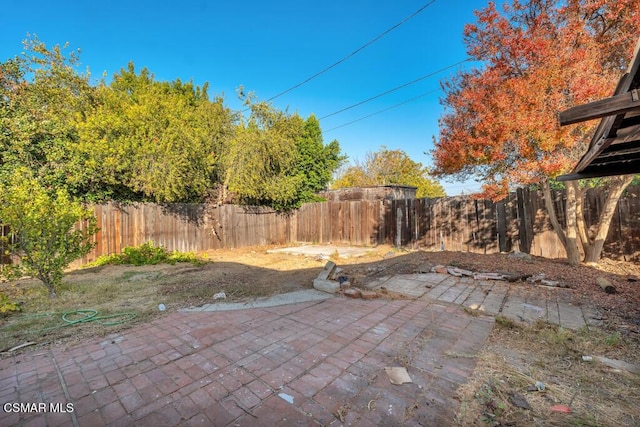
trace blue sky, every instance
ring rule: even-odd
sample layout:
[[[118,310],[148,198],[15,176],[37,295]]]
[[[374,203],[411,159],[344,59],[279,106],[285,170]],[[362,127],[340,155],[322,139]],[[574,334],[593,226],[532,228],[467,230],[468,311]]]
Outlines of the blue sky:
[[[179,2],[159,0],[97,2],[87,1],[25,1],[5,0],[3,4],[3,24],[0,28],[0,61],[20,53],[27,33],[34,33],[49,46],[67,43],[81,50],[81,61],[97,80],[105,73],[108,79],[132,60],[138,69],[146,67],[160,80],[190,80],[199,85],[210,82],[209,95],[223,95],[227,106],[234,109],[242,108],[235,91],[240,87],[265,101],[333,64],[426,5],[430,0],[326,0],[319,2],[284,0],[244,0],[228,1],[184,0]],[[487,0],[436,0],[420,13],[349,59],[300,87],[272,101],[275,107],[306,116],[313,113],[320,118],[466,59],[462,33],[464,25],[475,21],[474,10],[487,6]],[[351,160],[363,160],[367,152],[377,151],[383,145],[391,149],[402,149],[414,160],[429,166],[433,138],[438,132],[437,119],[444,113],[440,101],[440,81],[461,68],[478,64],[465,63],[357,107],[321,120],[325,142],[337,139]],[[450,183],[442,181],[449,195],[472,192],[479,186],[474,183]],[[418,99],[350,125],[341,126],[424,94]]]

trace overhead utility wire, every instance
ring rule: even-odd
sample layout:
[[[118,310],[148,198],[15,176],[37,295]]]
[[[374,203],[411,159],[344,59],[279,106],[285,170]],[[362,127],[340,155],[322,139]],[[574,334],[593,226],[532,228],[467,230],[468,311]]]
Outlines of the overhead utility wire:
[[[439,91],[441,89],[437,89],[422,94],[404,101],[373,113],[368,115],[352,121],[330,129],[324,132],[326,133],[352,124],[360,121],[382,113],[405,104],[434,93]]]
[[[437,0],[431,0],[411,15],[387,30],[377,36],[357,49],[330,66],[315,74],[303,81],[287,89],[268,99],[267,101],[271,101],[303,85],[314,79],[350,58],[359,52],[377,41],[381,38],[402,25],[420,13]]]
[[[343,112],[361,105],[370,101],[378,98],[393,92],[400,89],[416,83],[427,78],[451,68],[455,67],[461,64],[470,60],[471,59],[467,59],[448,66],[406,83],[384,92],[376,95],[365,100],[349,106],[337,111],[330,114],[324,116],[319,119],[320,120],[324,119]]]

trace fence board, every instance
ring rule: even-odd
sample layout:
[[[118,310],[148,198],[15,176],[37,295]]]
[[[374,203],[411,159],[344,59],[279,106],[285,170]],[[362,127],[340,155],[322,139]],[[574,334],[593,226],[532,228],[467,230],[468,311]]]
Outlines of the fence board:
[[[516,250],[551,258],[566,257],[565,251],[549,224],[542,193],[521,188],[503,201],[495,204],[487,200],[475,200],[464,196],[436,199],[380,200],[360,201],[336,201],[306,204],[289,214],[281,214],[269,208],[252,208],[230,205],[211,207],[194,204],[179,204],[163,206],[152,204],[133,204],[124,206],[113,204],[95,206],[94,210],[100,230],[94,238],[97,246],[81,262],[90,262],[100,255],[118,253],[126,246],[138,246],[149,240],[170,250],[192,252],[259,245],[304,242],[360,245],[395,244],[425,247],[429,250],[451,250],[481,253]],[[609,257],[638,261],[640,255],[640,186],[628,188],[618,204],[602,254]],[[604,203],[605,193],[599,189],[591,189],[584,194],[584,207],[586,224],[590,232],[595,232],[597,219]],[[565,200],[564,192],[555,191],[552,195],[562,225]],[[0,262],[11,262],[4,255]],[[5,226],[0,232],[6,235],[8,231]]]

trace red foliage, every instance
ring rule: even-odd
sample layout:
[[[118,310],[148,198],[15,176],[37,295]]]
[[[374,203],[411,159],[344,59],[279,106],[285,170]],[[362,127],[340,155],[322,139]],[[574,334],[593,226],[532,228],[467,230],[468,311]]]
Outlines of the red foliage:
[[[568,0],[564,6],[552,0],[514,0],[499,12],[493,2],[486,8],[476,12],[477,22],[466,26],[464,35],[468,53],[472,58],[483,63],[482,68],[462,72],[443,84],[446,95],[444,100],[445,112],[440,121],[440,135],[433,153],[437,174],[477,174],[486,180],[484,195],[496,200],[505,195],[510,184],[528,184],[569,171],[582,153],[597,121],[560,128],[557,117],[559,111],[611,95],[620,76],[632,55],[640,29],[640,0],[623,0],[615,2],[600,0]]]

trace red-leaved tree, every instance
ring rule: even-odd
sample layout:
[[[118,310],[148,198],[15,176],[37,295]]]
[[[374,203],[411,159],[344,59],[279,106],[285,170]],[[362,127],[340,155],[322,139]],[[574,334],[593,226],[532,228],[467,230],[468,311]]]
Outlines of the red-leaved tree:
[[[463,177],[474,175],[483,179],[483,196],[496,200],[503,198],[514,185],[538,184],[542,189],[552,225],[565,248],[569,262],[573,264],[580,262],[582,249],[585,261],[598,261],[617,202],[623,190],[631,182],[632,176],[605,179],[610,189],[599,223],[599,229],[588,235],[582,215],[581,188],[576,182],[567,184],[566,231],[559,224],[551,198],[550,180],[571,170],[586,148],[597,122],[593,121],[560,128],[557,116],[559,111],[613,95],[616,84],[631,59],[640,29],[640,0],[621,0],[614,2],[599,0],[574,0],[562,1],[540,0],[513,0],[499,11],[492,2],[484,10],[476,11],[477,23],[466,25],[464,34],[468,56],[482,64],[479,68],[461,72],[443,84],[445,113],[440,120],[440,133],[433,152],[436,173],[457,175]]]

